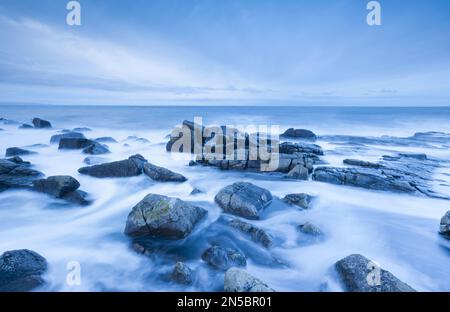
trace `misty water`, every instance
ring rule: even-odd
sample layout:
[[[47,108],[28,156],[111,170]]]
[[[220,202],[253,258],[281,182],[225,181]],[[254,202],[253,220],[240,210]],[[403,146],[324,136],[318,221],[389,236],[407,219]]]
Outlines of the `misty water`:
[[[400,108],[266,107],[90,107],[30,106],[0,106],[0,117],[28,124],[34,116],[52,121],[53,130],[18,129],[18,124],[0,124],[0,154],[4,155],[6,148],[14,146],[27,148],[39,153],[22,157],[47,175],[71,175],[81,183],[81,189],[91,195],[95,202],[86,207],[73,206],[34,192],[13,190],[0,193],[0,254],[7,250],[28,249],[36,251],[49,261],[49,270],[45,276],[48,283],[41,291],[219,291],[223,289],[223,272],[214,270],[201,260],[201,253],[213,242],[227,242],[240,250],[248,257],[246,270],[278,291],[342,291],[332,264],[349,254],[360,253],[373,260],[416,289],[422,291],[450,291],[450,243],[438,234],[440,218],[450,209],[450,200],[367,190],[308,181],[289,181],[273,175],[227,171],[198,166],[188,167],[189,157],[178,159],[166,151],[167,134],[184,120],[202,116],[205,125],[279,125],[281,132],[290,127],[310,129],[322,137],[316,143],[324,148],[323,160],[334,166],[343,166],[342,159],[349,158],[376,161],[384,155],[394,155],[399,152],[422,153],[440,161],[441,167],[434,174],[433,189],[446,196],[450,196],[450,145],[432,142],[422,145],[366,144],[361,148],[326,140],[326,136],[347,135],[370,137],[408,137],[417,132],[436,131],[450,133],[450,108]],[[131,240],[123,234],[127,216],[133,207],[149,193],[165,195],[191,202],[208,210],[207,216],[187,239],[176,243],[167,257],[158,254],[149,257],[136,253],[131,247]],[[78,174],[78,168],[85,166],[83,159],[87,156],[78,151],[59,151],[57,145],[49,145],[50,137],[59,130],[87,126],[93,130],[85,133],[88,138],[111,136],[120,143],[108,144],[112,153],[104,156],[110,161],[124,159],[139,153],[152,163],[184,174],[189,180],[182,184],[154,182],[144,175],[134,178],[98,179]],[[260,220],[250,222],[268,231],[274,238],[274,245],[269,251],[216,222],[223,213],[213,200],[220,188],[238,181],[247,181],[270,190],[278,199],[292,193],[307,193],[316,196],[312,209],[303,211],[286,205],[276,198],[264,211]],[[169,281],[168,276],[177,260],[183,260],[196,272],[193,286],[180,286]],[[321,240],[312,240],[299,233],[295,227],[307,221],[318,225],[325,234]],[[67,264],[73,261],[80,262],[82,282],[78,287],[66,284]],[[150,143],[125,140],[132,135],[148,139]],[[204,193],[189,195],[194,187],[201,189]]]

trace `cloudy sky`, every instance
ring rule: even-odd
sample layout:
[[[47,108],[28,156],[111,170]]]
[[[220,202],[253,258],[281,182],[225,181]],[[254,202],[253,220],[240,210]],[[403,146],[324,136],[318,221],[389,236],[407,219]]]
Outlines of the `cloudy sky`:
[[[0,103],[91,104],[224,104],[355,105],[450,105],[450,0],[382,0],[382,26],[369,27],[366,22],[368,0],[90,0],[80,0],[82,25],[71,27],[66,24],[66,0],[0,0]]]

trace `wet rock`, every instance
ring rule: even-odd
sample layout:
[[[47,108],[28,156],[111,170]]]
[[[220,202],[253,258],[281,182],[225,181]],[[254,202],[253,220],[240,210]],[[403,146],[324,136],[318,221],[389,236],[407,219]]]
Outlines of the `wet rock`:
[[[83,162],[88,165],[94,165],[101,164],[107,162],[107,160],[106,158],[91,156],[84,158]]]
[[[34,118],[32,121],[33,124],[35,128],[51,128],[52,126],[50,122],[49,121],[38,118]]]
[[[223,188],[215,197],[215,201],[225,212],[250,219],[259,219],[259,212],[262,210],[272,202],[272,194],[267,190],[259,187],[250,183],[238,182]]]
[[[47,270],[48,265],[46,259],[33,251],[27,250],[16,250],[12,251],[7,251],[0,256],[0,292],[24,292],[31,291],[45,284],[45,282],[42,276]]]
[[[142,174],[144,164],[147,161],[140,155],[135,155],[125,160],[106,163],[80,168],[78,171],[79,173],[87,175],[98,178],[107,178],[130,177],[137,176]]]
[[[440,227],[440,234],[450,239],[450,211],[448,211],[441,220]]]
[[[417,192],[417,189],[401,176],[385,174],[383,171],[379,171],[363,168],[358,169],[354,168],[317,167],[313,174],[313,180],[323,182],[340,185],[345,185],[365,188],[374,190],[398,192],[403,193],[413,193]]]
[[[279,145],[279,153],[285,154],[304,153],[308,153],[318,155],[323,155],[323,151],[321,147],[319,145],[306,143],[299,143],[285,142]]]
[[[181,239],[186,237],[191,233],[195,226],[207,213],[205,209],[195,206],[176,198],[172,198],[160,195],[153,194],[149,194],[133,208],[128,217],[125,230],[125,234],[134,237],[148,236],[169,239]]]
[[[309,176],[309,172],[307,168],[301,165],[297,165],[289,171],[286,176],[286,178],[300,180],[308,180]]]
[[[314,198],[313,196],[303,193],[299,193],[301,194],[289,194],[285,196],[282,200],[284,202],[290,205],[293,205],[298,207],[302,209],[310,209],[311,207],[312,202]]]
[[[342,162],[345,164],[353,166],[363,167],[370,168],[379,169],[383,167],[381,164],[370,162],[360,160],[350,159],[346,159]]]
[[[35,128],[31,125],[27,124],[21,124],[23,125],[19,126],[19,129],[33,129]]]
[[[43,176],[43,173],[36,170],[31,169],[31,165],[29,163],[21,161],[20,158],[15,157],[11,159],[0,159],[0,192],[12,188],[31,188],[33,185],[33,181],[37,180]]]
[[[298,230],[302,233],[308,235],[318,237],[318,236],[322,236],[323,234],[320,228],[317,226],[309,222],[305,222],[307,223],[298,226]]]
[[[193,283],[193,272],[186,264],[182,262],[177,262],[172,272],[171,276],[171,280],[178,284],[189,285]]]
[[[110,137],[100,137],[94,140],[97,142],[100,143],[118,143],[114,138]]]
[[[92,145],[89,146],[83,149],[83,153],[85,154],[96,155],[101,155],[110,153],[110,152],[107,146],[103,144],[95,142],[93,142]]]
[[[66,133],[54,135],[51,137],[50,142],[52,144],[59,144],[61,139],[69,138],[72,139],[86,139],[86,138],[83,133],[77,132],[66,132]]]
[[[59,149],[84,149],[92,145],[94,142],[88,139],[84,138],[61,138],[59,142]]]
[[[6,157],[21,156],[28,155],[37,154],[36,152],[20,148],[16,147],[11,147],[6,150],[6,154],[5,155]]]
[[[125,139],[125,141],[129,141],[141,143],[147,144],[145,143],[149,143],[151,142],[147,139],[136,136],[129,136]]]
[[[355,254],[347,257],[339,261],[334,265],[342,282],[346,290],[352,292],[414,292],[415,290],[405,283],[401,281],[388,271],[384,270],[368,259],[361,255]],[[380,275],[380,280],[370,279],[370,278],[375,270],[379,270]]]
[[[14,157],[7,159],[7,160],[12,162],[16,164],[19,164],[30,165],[30,162],[23,161],[23,159],[22,158],[18,156],[14,156]]]
[[[199,164],[195,161],[190,161],[188,165],[190,167],[196,166]]]
[[[178,173],[176,173],[168,169],[154,165],[150,163],[146,163],[143,167],[143,172],[153,180],[161,182],[183,182],[187,181],[187,178],[182,175]]]
[[[203,260],[213,267],[220,270],[226,270],[232,267],[239,266],[246,266],[246,257],[242,253],[237,250],[230,248],[226,248],[218,246],[212,246],[205,251],[202,255],[202,260]]]
[[[428,159],[426,154],[405,153],[400,153],[399,156],[409,158],[413,158],[419,160],[426,160]]]
[[[231,268],[225,273],[224,282],[224,290],[227,292],[273,292],[275,291],[266,284],[260,280],[256,278],[247,272],[241,269],[235,268]]]
[[[38,192],[47,194],[55,198],[62,199],[71,203],[79,205],[87,205],[91,203],[88,199],[88,194],[82,191],[78,190],[80,184],[77,180],[70,176],[52,176],[45,179],[40,179],[33,182],[33,190]]]
[[[93,130],[87,127],[78,127],[76,128],[75,128],[71,131],[76,132],[89,132]]]
[[[309,140],[313,141],[317,140],[317,136],[312,131],[304,129],[297,129],[291,128],[287,130],[281,135],[281,137],[288,138],[292,138]]]
[[[190,195],[197,195],[205,192],[202,191],[202,190],[196,187],[191,191]]]
[[[273,239],[266,231],[255,226],[249,223],[242,221],[238,219],[233,219],[228,223],[230,227],[231,227],[251,237],[252,240],[262,245],[267,248],[271,247],[273,243]]]
[[[68,202],[76,205],[85,206],[89,205],[93,202],[89,198],[89,194],[85,192],[80,190],[75,190],[77,191],[70,192],[64,195],[61,199],[62,199]]]

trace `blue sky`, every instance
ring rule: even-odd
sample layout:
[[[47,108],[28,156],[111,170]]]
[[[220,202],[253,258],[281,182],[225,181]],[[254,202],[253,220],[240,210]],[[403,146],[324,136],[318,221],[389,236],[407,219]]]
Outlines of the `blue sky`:
[[[90,104],[131,104],[135,105],[195,103],[212,104],[221,103],[313,105],[450,105],[450,0],[380,0],[382,8],[382,26],[369,27],[366,22],[368,0],[129,0],[81,0],[82,26],[72,27],[66,25],[66,0],[0,0],[0,103]]]

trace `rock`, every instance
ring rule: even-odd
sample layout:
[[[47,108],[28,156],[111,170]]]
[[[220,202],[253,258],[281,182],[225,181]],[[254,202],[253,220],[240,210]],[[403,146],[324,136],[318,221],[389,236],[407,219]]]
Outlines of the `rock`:
[[[86,154],[97,155],[101,155],[110,153],[110,152],[107,146],[100,143],[94,142],[89,146],[84,149],[83,148],[83,153]]]
[[[141,175],[143,171],[143,166],[147,161],[140,155],[134,155],[125,160],[106,163],[95,165],[93,166],[80,168],[78,171],[79,173],[87,175],[98,178],[107,178],[130,177]]]
[[[128,217],[125,230],[125,234],[134,237],[148,236],[153,237],[157,237],[167,239],[181,239],[186,237],[191,233],[195,226],[207,213],[205,209],[195,206],[176,198],[170,198],[165,196],[153,194],[149,194],[133,208]]]
[[[33,251],[27,250],[16,250],[12,251],[7,251],[0,256],[0,292],[24,292],[31,291],[45,284],[45,282],[42,276],[47,270],[48,265],[46,259]]]
[[[0,192],[12,188],[31,188],[33,185],[33,181],[37,180],[43,176],[43,173],[36,170],[30,169],[31,165],[27,162],[23,162],[20,158],[16,157],[10,159],[0,159]]]
[[[190,195],[197,195],[205,192],[202,191],[202,190],[196,187],[191,191]]]
[[[34,118],[32,121],[33,124],[35,128],[51,128],[52,126],[50,122],[39,118]]]
[[[400,153],[399,156],[409,158],[413,158],[419,160],[426,160],[428,159],[426,154],[422,154],[406,153]]]
[[[88,165],[94,165],[101,164],[107,162],[107,160],[106,158],[91,156],[84,158],[83,162]]]
[[[303,209],[310,209],[312,201],[314,198],[313,196],[303,193],[299,193],[301,194],[289,194],[285,196],[282,200],[284,202],[290,205],[293,205]]]
[[[233,219],[228,223],[230,227],[231,227],[245,234],[250,236],[252,240],[259,243],[264,246],[264,247],[269,248],[272,246],[273,242],[273,238],[265,231],[249,223],[247,223],[238,219]]]
[[[450,211],[448,211],[441,220],[440,227],[440,234],[450,239]]]
[[[114,138],[110,137],[100,137],[94,140],[97,142],[100,143],[118,143]]]
[[[33,182],[33,189],[38,192],[45,193],[55,197],[60,198],[66,194],[72,192],[76,190],[80,187],[80,183],[77,180],[70,176],[52,176],[45,179],[40,179]]]
[[[185,263],[181,262],[177,262],[172,272],[171,276],[171,280],[178,284],[189,285],[193,283],[193,272]]]
[[[203,260],[213,267],[220,270],[226,270],[232,267],[237,266],[246,266],[246,257],[241,253],[237,250],[230,248],[225,248],[218,246],[212,246],[205,251],[202,255],[202,260]]]
[[[316,141],[317,140],[317,136],[312,131],[304,129],[297,129],[291,128],[287,130],[281,135],[281,137],[290,138],[303,139],[307,140]]]
[[[11,147],[6,150],[6,154],[4,155],[7,157],[19,156],[28,155],[37,154],[36,152],[20,148],[16,147]]]
[[[135,136],[129,136],[124,140],[127,141],[131,141],[141,143],[150,143],[150,141],[144,138],[142,138]]]
[[[23,125],[19,126],[19,129],[32,129],[35,128],[31,125],[27,124],[21,124]]]
[[[309,176],[309,172],[308,169],[301,165],[296,165],[295,167],[290,170],[286,176],[286,178],[300,180],[308,180]]]
[[[381,170],[379,171],[363,168],[346,168],[324,167],[317,167],[313,174],[313,180],[323,182],[340,185],[345,185],[365,188],[374,190],[398,192],[403,193],[413,193],[417,192],[417,189],[401,176],[385,174]]]
[[[405,283],[401,281],[388,271],[382,269],[370,260],[359,254],[353,254],[335,263],[335,267],[342,282],[346,290],[352,292],[414,292],[415,290]],[[379,270],[380,276],[379,280],[369,278],[374,275],[374,270]]]
[[[190,167],[196,166],[199,164],[195,161],[193,161],[191,160],[188,165]]]
[[[231,268],[225,273],[224,282],[224,290],[227,292],[275,292],[269,286],[260,280],[254,277],[250,274],[242,269],[235,268]]]
[[[50,142],[52,144],[59,144],[61,139],[69,138],[72,139],[86,139],[86,138],[83,133],[77,132],[66,132],[66,133],[54,135],[51,137]]]
[[[304,153],[308,153],[318,155],[320,156],[324,154],[322,148],[318,145],[314,144],[302,143],[297,143],[285,142],[279,145],[279,153],[284,154]]]
[[[89,132],[93,130],[87,127],[78,127],[76,128],[75,128],[71,131],[76,132]]]
[[[85,206],[89,205],[93,202],[89,199],[89,194],[85,192],[80,190],[75,190],[77,191],[69,192],[60,198],[68,202],[76,205]]]
[[[61,138],[59,142],[59,149],[83,149],[88,147],[92,145],[94,142],[88,139],[84,138]]]
[[[30,165],[30,162],[24,162],[22,158],[18,156],[14,156],[14,157],[7,159],[7,160],[12,162],[16,164],[21,164]]]
[[[187,178],[182,175],[178,173],[172,172],[171,170],[161,167],[159,167],[150,163],[146,163],[143,167],[143,169],[144,173],[152,179],[156,181],[163,182],[183,182],[187,181]]]
[[[370,162],[360,160],[350,159],[345,159],[343,162],[343,163],[348,165],[362,167],[373,168],[378,169],[383,167],[381,164]]]
[[[225,212],[250,219],[259,219],[259,212],[262,210],[272,202],[272,194],[267,190],[259,187],[250,183],[238,182],[223,188],[215,197],[215,201]]]
[[[307,223],[298,226],[298,230],[304,234],[312,236],[322,236],[322,232],[320,228],[313,224],[309,222],[305,222]]]

